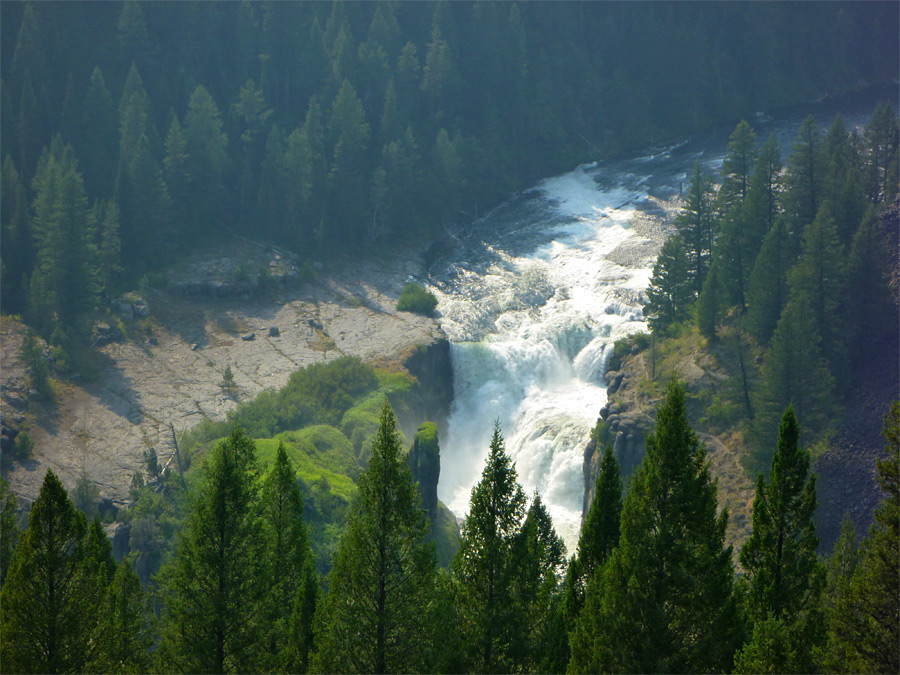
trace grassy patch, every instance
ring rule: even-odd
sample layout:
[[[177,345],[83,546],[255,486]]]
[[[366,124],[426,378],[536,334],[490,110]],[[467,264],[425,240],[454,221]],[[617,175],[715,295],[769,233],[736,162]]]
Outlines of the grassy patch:
[[[405,285],[396,307],[398,311],[407,311],[417,313],[426,316],[432,316],[437,305],[437,300],[436,296],[417,283],[410,282]]]

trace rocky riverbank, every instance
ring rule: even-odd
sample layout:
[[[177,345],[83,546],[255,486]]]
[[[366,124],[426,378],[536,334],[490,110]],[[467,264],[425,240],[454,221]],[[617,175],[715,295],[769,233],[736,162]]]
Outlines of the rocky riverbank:
[[[171,428],[178,434],[203,419],[220,420],[242,400],[253,397],[264,389],[281,387],[298,367],[348,354],[402,369],[410,359],[413,371],[440,371],[441,341],[445,338],[435,320],[394,309],[407,277],[422,274],[424,265],[416,252],[379,259],[340,261],[316,265],[315,274],[297,272],[296,259],[286,251],[249,242],[235,242],[205,250],[164,273],[165,282],[141,290],[140,299],[148,309],[148,316],[123,316],[121,302],[100,323],[110,327],[96,347],[104,362],[94,382],[74,381],[61,383],[56,406],[39,402],[27,389],[24,365],[20,357],[24,324],[3,316],[0,334],[3,364],[1,402],[5,429],[11,433],[26,427],[35,443],[29,460],[5,464],[4,475],[20,499],[34,500],[47,468],[52,468],[70,489],[82,474],[98,485],[101,497],[121,506],[127,499],[132,474],[142,466],[144,452],[153,447],[164,465],[175,451]],[[222,387],[226,368],[233,374],[233,387]],[[436,402],[441,392],[431,393]]]

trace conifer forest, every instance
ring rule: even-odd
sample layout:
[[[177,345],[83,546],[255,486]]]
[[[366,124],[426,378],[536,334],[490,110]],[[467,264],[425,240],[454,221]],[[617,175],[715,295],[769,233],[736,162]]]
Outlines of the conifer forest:
[[[900,6],[895,2],[314,1],[7,1],[0,4],[0,312],[2,447],[0,490],[0,672],[17,673],[899,673],[900,646]],[[210,270],[223,249],[239,264],[207,288],[182,271]],[[89,406],[106,408],[118,426],[95,438]],[[136,360],[163,374],[160,394],[130,369]],[[102,477],[87,470],[99,445],[115,469]],[[273,251],[273,263],[241,259],[247,249]],[[252,350],[271,349],[280,371]]]

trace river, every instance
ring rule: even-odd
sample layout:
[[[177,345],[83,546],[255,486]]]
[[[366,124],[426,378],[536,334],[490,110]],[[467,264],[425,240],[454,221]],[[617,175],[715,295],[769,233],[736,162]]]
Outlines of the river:
[[[706,172],[719,172],[733,125],[625,158],[583,165],[568,173],[544,180],[517,194],[458,233],[456,248],[432,266],[427,284],[437,296],[440,322],[450,340],[455,392],[446,437],[441,440],[442,466],[438,490],[440,499],[461,519],[467,514],[471,489],[480,477],[495,421],[499,423],[526,494],[540,493],[570,553],[574,551],[580,526],[584,483],[582,467],[584,449],[607,395],[603,369],[616,339],[647,328],[641,308],[655,257],[677,211],[679,197],[697,160]],[[839,111],[850,129],[865,122],[878,100],[897,100],[897,87],[892,86],[750,120],[760,144],[773,132],[781,147],[784,162],[803,118],[813,113],[825,131]]]

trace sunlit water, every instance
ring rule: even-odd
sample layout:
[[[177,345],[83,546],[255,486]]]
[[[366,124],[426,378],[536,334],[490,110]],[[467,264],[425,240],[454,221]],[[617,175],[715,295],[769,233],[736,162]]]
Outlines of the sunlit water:
[[[609,258],[616,248],[640,243],[632,222],[637,210],[663,224],[675,214],[660,207],[687,186],[687,177],[697,160],[707,172],[719,169],[731,129],[721,130],[631,159],[586,165],[564,175],[547,179],[487,214],[459,237],[459,245],[449,256],[432,267],[429,285],[439,298],[440,321],[451,342],[455,392],[446,438],[441,439],[442,463],[438,497],[461,519],[468,512],[471,489],[480,477],[495,421],[499,422],[520,481],[528,494],[539,492],[570,552],[574,551],[581,520],[584,480],[582,469],[584,449],[607,394],[602,372],[616,338],[647,329],[641,307],[654,258],[647,254],[623,267]],[[773,131],[786,154],[803,117],[809,110],[798,110],[782,119],[755,124],[761,142]],[[871,102],[843,110],[849,127],[861,122],[873,106]],[[830,124],[835,109],[818,107],[821,124]]]

